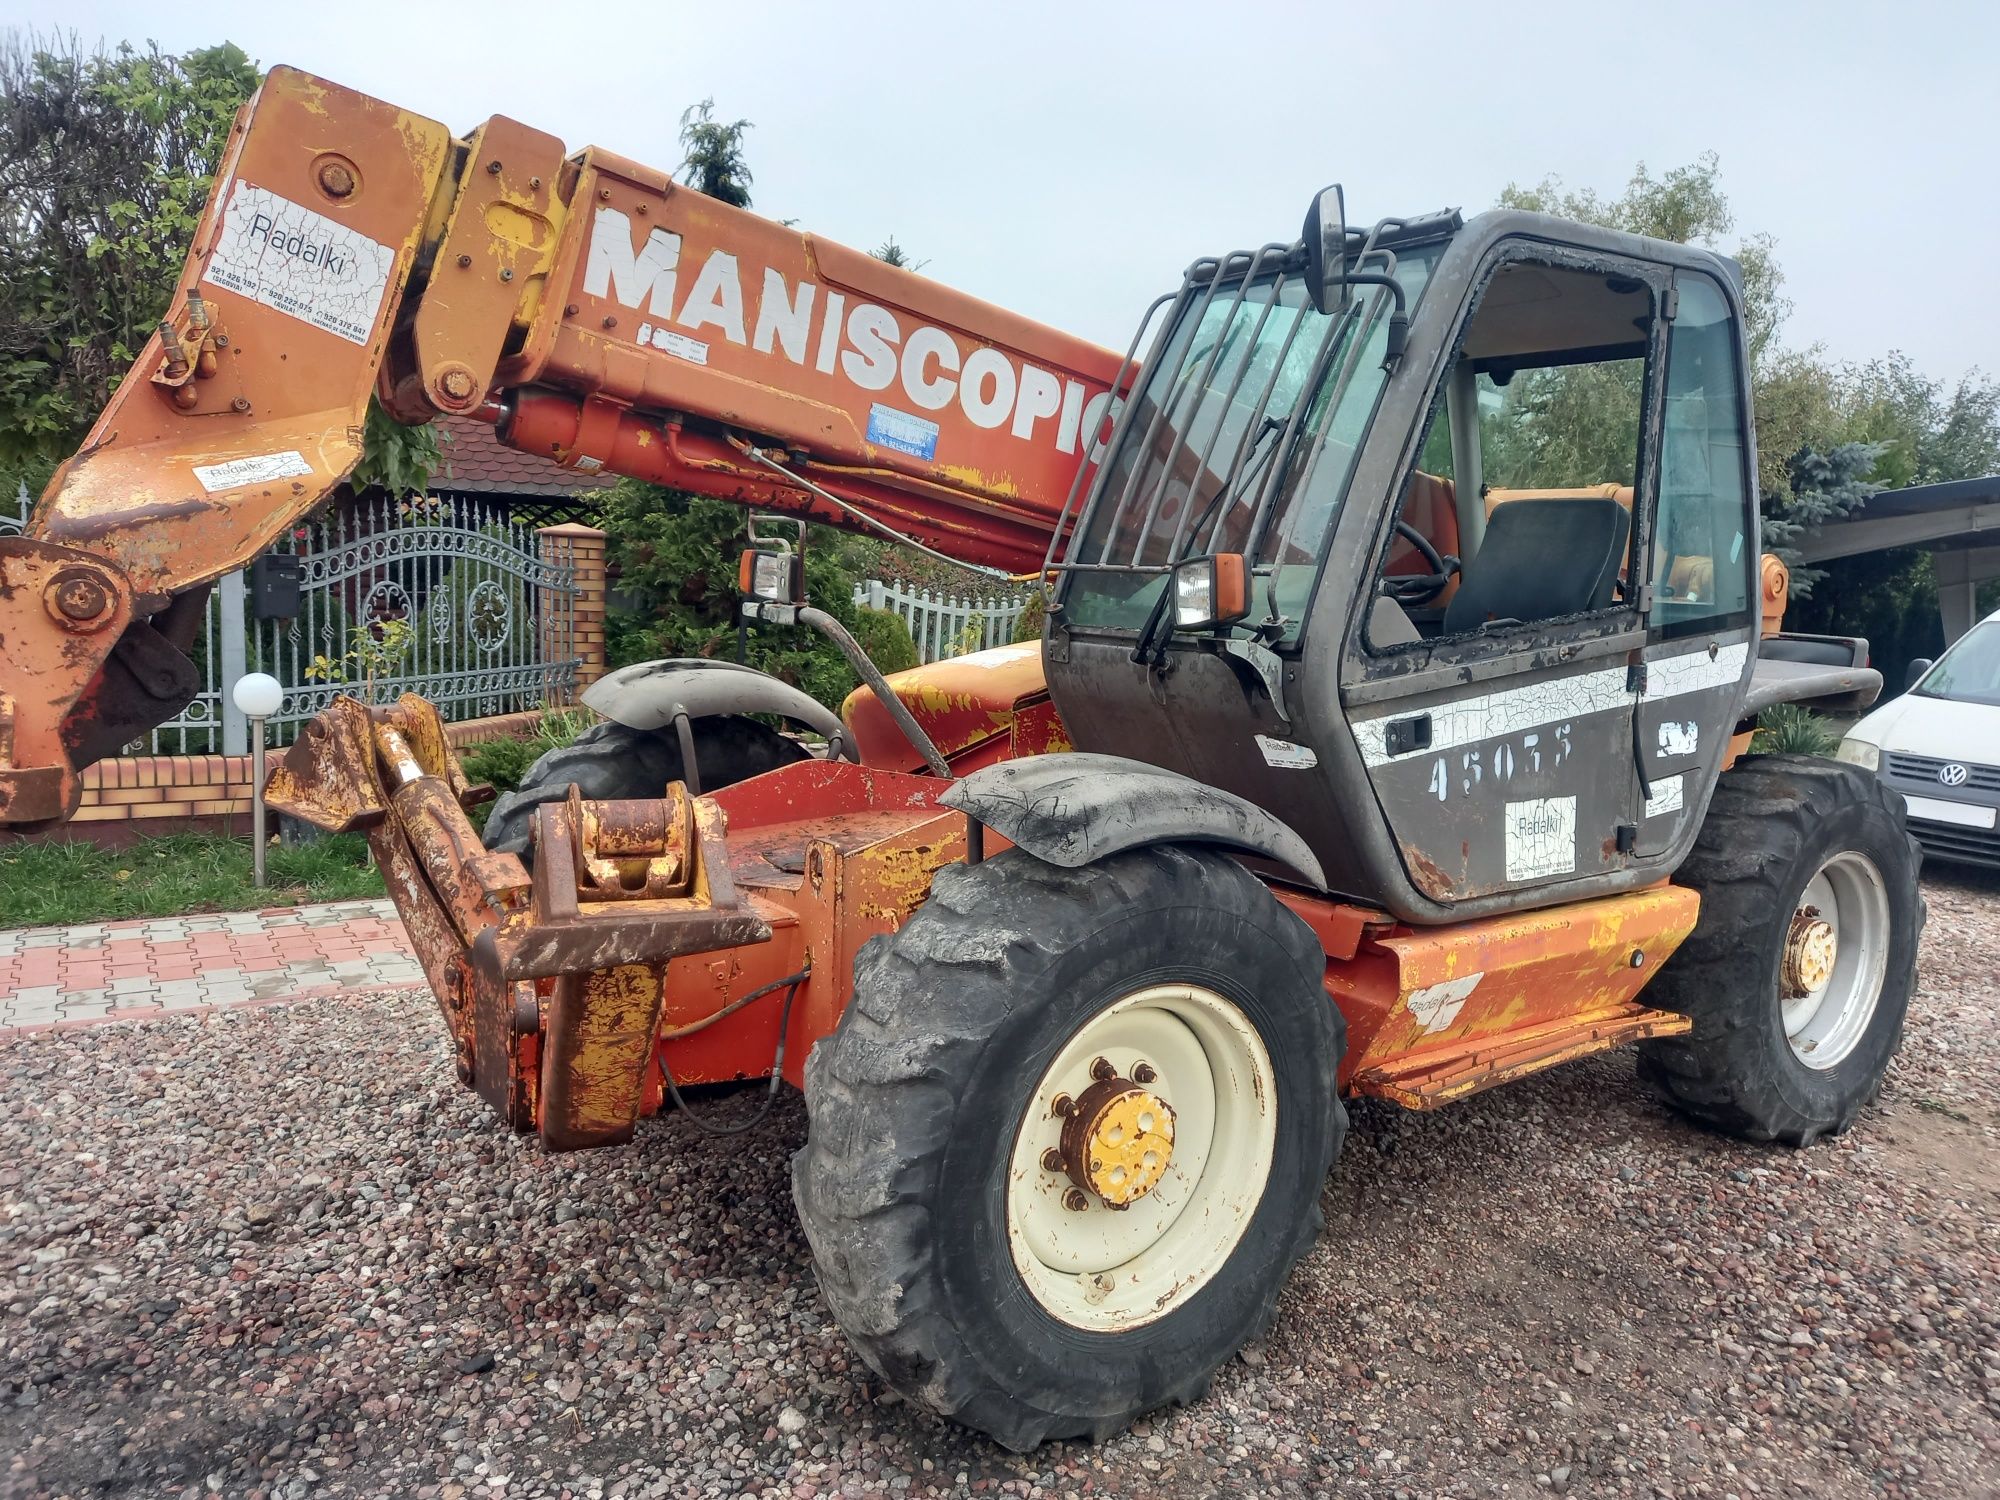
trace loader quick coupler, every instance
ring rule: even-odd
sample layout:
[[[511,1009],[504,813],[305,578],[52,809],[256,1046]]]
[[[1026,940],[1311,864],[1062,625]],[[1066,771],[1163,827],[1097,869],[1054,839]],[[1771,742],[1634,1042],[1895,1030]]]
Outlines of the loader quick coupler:
[[[330,831],[364,830],[452,1033],[458,1074],[518,1130],[535,1130],[552,1150],[610,1144],[629,1139],[647,1093],[670,962],[683,955],[765,942],[771,929],[738,895],[726,862],[721,809],[675,782],[651,800],[589,802],[577,795],[538,807],[533,876],[516,855],[487,851],[464,811],[492,794],[465,781],[435,708],[407,695],[393,706],[373,709],[344,696],[311,722],[269,780],[268,805]]]

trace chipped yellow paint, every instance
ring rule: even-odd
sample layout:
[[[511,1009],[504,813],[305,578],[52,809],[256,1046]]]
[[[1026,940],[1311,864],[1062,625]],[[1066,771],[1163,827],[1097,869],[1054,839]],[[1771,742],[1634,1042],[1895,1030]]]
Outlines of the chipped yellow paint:
[[[927,711],[940,714],[958,711],[977,711],[979,705],[974,695],[968,692],[953,693],[949,690],[919,676],[917,680],[908,685],[914,690],[917,704]]]
[[[1023,495],[1020,487],[1012,480],[1000,474],[965,465],[939,465],[937,471],[953,483],[1008,499],[1019,499]]]
[[[1081,1173],[1094,1193],[1108,1204],[1125,1207],[1150,1193],[1164,1177],[1172,1161],[1175,1125],[1174,1111],[1162,1099],[1145,1089],[1134,1088],[1110,1098],[1083,1127]]]
[[[568,1119],[544,1122],[544,1135],[559,1127],[566,1136],[612,1140],[630,1133],[640,1105],[640,1087],[660,1010],[660,970],[653,964],[620,964],[558,979],[548,1030],[549,1049],[542,1059],[542,1099],[568,1103]]]
[[[1051,733],[1044,747],[1036,753],[1061,753],[1073,751],[1075,747],[1073,740],[1067,735],[1066,729],[1059,729]]]
[[[927,898],[935,871],[958,858],[961,852],[943,843],[910,845],[891,842],[863,849],[852,857],[848,891],[862,916],[897,928]]]

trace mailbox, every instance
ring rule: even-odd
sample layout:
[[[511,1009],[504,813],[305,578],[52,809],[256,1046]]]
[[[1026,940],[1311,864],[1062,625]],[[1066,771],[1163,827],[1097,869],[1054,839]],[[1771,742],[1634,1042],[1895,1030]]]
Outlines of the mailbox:
[[[301,606],[302,559],[295,554],[267,553],[254,559],[249,570],[249,595],[254,618],[261,620],[293,619],[299,614]]]

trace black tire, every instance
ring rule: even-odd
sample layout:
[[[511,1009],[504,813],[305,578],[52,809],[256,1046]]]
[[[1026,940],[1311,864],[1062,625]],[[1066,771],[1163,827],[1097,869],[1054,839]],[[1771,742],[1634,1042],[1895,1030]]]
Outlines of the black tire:
[[[1693,851],[1674,879],[1702,894],[1697,927],[1644,993],[1648,1002],[1693,1018],[1690,1034],[1641,1043],[1640,1070],[1683,1112],[1709,1127],[1750,1140],[1805,1146],[1820,1136],[1844,1132],[1879,1090],[1884,1072],[1899,1045],[1914,979],[1916,947],[1926,913],[1917,882],[1922,854],[1905,829],[1901,797],[1864,770],[1820,757],[1750,756],[1722,775]],[[1832,1068],[1810,1068],[1785,1038],[1779,970],[1792,918],[1807,886],[1829,859],[1846,850],[1864,854],[1880,872],[1887,892],[1889,925],[1887,962],[1875,1011],[1848,1055]]]
[[[637,730],[608,720],[592,725],[567,746],[547,752],[528,769],[517,789],[496,799],[482,835],[487,848],[530,858],[535,807],[566,796],[573,783],[588,800],[628,800],[660,797],[669,782],[682,779],[681,749],[674,730]],[[755,720],[731,715],[691,720],[701,787],[709,792],[810,756],[804,746]]]
[[[1216,852],[1169,845],[1129,852],[1083,869],[1060,869],[1012,849],[980,864],[940,869],[927,901],[896,934],[873,938],[856,961],[856,990],[837,1030],[811,1054],[805,1077],[810,1139],[794,1159],[793,1188],[826,1301],[868,1364],[899,1392],[1022,1452],[1054,1437],[1107,1437],[1153,1407],[1199,1399],[1217,1367],[1269,1325],[1283,1282],[1321,1227],[1320,1190],[1347,1129],[1334,1081],[1345,1025],[1323,989],[1324,952],[1307,927],[1240,865]],[[1275,1151],[1265,1191],[1229,1256],[1199,1290],[1155,1320],[1113,1333],[1081,1329],[1046,1312],[1012,1261],[1006,1230],[1006,1185],[1012,1144],[1034,1090],[1062,1047],[1091,1016],[1142,986],[1179,979],[1198,983],[1231,1000],[1257,1029],[1271,1057],[1278,1107]]]

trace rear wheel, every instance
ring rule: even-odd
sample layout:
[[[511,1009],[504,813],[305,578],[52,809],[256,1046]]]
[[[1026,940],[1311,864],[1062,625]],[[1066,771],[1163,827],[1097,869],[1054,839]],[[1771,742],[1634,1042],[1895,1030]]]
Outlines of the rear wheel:
[[[807,1063],[808,1143],[794,1160],[794,1191],[828,1305],[870,1365],[900,1392],[1022,1451],[1050,1438],[1109,1435],[1151,1407],[1199,1397],[1217,1366],[1270,1322],[1284,1277],[1318,1232],[1320,1188],[1346,1129],[1333,1081],[1344,1029],[1321,984],[1325,956],[1309,930],[1237,863],[1213,852],[1166,846],[1130,852],[1079,870],[1056,868],[1016,851],[939,871],[928,900],[898,933],[873,940],[857,962],[855,994],[838,1028]]]
[[[484,842],[488,848],[529,857],[536,806],[566,797],[572,784],[586,800],[633,800],[661,797],[670,781],[685,780],[678,737],[673,730],[638,730],[607,720],[593,725],[570,744],[547,752],[528,769],[516,790],[497,799],[485,825]],[[807,757],[809,752],[793,740],[755,720],[736,716],[711,716],[690,721],[701,788],[709,792]]]
[[[1921,853],[1904,828],[1900,799],[1875,777],[1845,764],[1813,757],[1763,756],[1746,759],[1722,776],[1695,848],[1675,879],[1700,891],[1703,905],[1695,931],[1647,990],[1649,1002],[1693,1017],[1692,1033],[1641,1044],[1641,1068],[1686,1114],[1747,1139],[1801,1144],[1846,1130],[1876,1092],[1902,1035],[1924,910],[1917,882]]]

